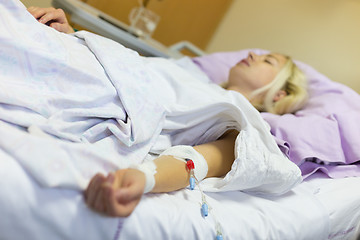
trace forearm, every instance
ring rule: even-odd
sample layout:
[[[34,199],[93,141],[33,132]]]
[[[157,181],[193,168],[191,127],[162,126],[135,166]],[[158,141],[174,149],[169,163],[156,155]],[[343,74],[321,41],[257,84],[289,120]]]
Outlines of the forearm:
[[[196,146],[193,148],[203,155],[208,165],[207,177],[220,177],[225,175],[230,170],[235,157],[234,156],[234,149],[236,137],[238,132],[234,131],[229,131],[216,141]],[[171,156],[161,156],[154,161],[157,167],[157,172],[155,175],[155,185],[152,192],[169,192],[183,188],[189,185],[189,173],[186,167],[186,163]]]
[[[125,217],[131,214],[139,202],[146,186],[148,176],[154,176],[155,178],[155,185],[151,192],[169,192],[186,187],[189,183],[190,175],[186,168],[186,163],[171,156],[164,155],[155,160],[156,172],[155,176],[149,170],[150,175],[147,175],[148,169],[144,172],[136,168],[120,169],[114,173],[110,173],[106,176],[99,174],[93,177],[85,192],[85,198],[88,206],[96,211],[107,215]],[[237,131],[229,131],[216,141],[194,147],[197,152],[203,155],[208,165],[208,169],[206,177],[220,177],[224,175],[229,171],[234,160],[234,150],[235,140],[237,135]],[[204,177],[205,171],[204,171],[201,177]],[[150,188],[154,185],[150,184]],[[144,166],[143,164],[138,166]]]
[[[186,168],[186,164],[183,162],[171,156],[161,156],[154,161],[157,167],[157,172],[155,175],[155,186],[151,192],[168,192],[184,188],[189,184],[189,174]]]

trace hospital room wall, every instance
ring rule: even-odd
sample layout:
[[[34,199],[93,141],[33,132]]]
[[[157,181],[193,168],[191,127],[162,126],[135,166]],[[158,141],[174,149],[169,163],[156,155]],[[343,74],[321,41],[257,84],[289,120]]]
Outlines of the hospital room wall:
[[[206,49],[208,53],[220,51],[230,51],[248,48],[260,48],[288,54],[296,59],[306,62],[331,79],[345,84],[360,93],[360,0],[304,0],[300,1],[288,0],[236,0],[232,4],[228,12],[223,19]]]
[[[47,7],[51,7],[51,4],[52,0],[21,0],[21,1],[24,5],[28,7],[31,6]]]

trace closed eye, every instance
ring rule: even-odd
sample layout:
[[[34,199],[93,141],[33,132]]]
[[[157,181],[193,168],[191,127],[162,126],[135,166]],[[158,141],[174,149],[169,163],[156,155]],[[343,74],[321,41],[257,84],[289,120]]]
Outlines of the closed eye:
[[[264,59],[265,62],[274,66],[278,64],[279,62],[279,61],[274,55],[270,54],[268,54]]]
[[[266,59],[264,61],[269,64],[273,65],[273,64],[270,60]]]

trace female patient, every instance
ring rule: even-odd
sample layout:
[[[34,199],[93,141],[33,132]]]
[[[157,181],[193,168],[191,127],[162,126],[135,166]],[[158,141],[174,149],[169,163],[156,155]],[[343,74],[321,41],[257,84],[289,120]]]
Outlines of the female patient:
[[[139,202],[143,193],[152,192],[168,192],[183,188],[189,185],[189,179],[193,177],[199,181],[208,177],[220,177],[229,172],[235,159],[234,152],[235,141],[238,133],[235,129],[227,132],[216,141],[196,146],[178,146],[168,149],[153,162],[149,162],[126,169],[119,170],[106,176],[99,174],[93,177],[85,192],[86,201],[89,207],[101,213],[112,216],[126,216],[130,215]],[[260,111],[265,111],[277,114],[291,113],[300,109],[305,104],[307,97],[305,75],[300,71],[289,57],[276,53],[260,55],[250,52],[247,58],[242,60],[231,68],[226,88],[241,93]],[[63,33],[73,33],[74,31],[68,22],[62,9],[29,7],[28,11],[39,21]],[[193,161],[196,170],[193,174],[189,170]]]

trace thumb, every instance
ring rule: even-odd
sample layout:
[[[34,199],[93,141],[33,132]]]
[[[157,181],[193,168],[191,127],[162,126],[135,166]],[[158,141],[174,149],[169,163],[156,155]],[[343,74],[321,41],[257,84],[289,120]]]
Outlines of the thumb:
[[[143,193],[143,189],[140,188],[142,187],[136,184],[132,184],[127,186],[116,190],[115,192],[115,196],[116,200],[120,203],[127,203],[137,199],[141,198],[141,197]]]
[[[55,23],[50,24],[50,28],[51,27],[60,32],[67,33],[68,33],[69,29],[69,26],[66,24],[62,24],[57,22]]]

